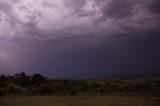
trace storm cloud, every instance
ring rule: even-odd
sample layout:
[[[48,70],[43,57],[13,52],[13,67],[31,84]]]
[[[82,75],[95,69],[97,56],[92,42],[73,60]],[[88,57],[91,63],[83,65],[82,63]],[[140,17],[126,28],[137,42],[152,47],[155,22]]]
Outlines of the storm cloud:
[[[57,77],[84,77],[90,76],[91,77],[101,77],[109,74],[130,73],[130,72],[134,73],[133,70],[159,70],[160,68],[159,42],[160,38],[160,4],[159,0],[1,0],[0,3],[0,67],[1,73],[13,73],[25,70],[30,73],[38,72]]]
[[[157,28],[157,23],[159,23],[159,13],[158,15],[159,7],[159,1],[155,0],[149,0],[145,1],[141,0],[140,1],[134,0],[118,0],[120,1],[114,0],[78,0],[80,1],[70,0],[65,1],[63,0],[52,0],[54,1],[49,0],[45,1],[41,0],[36,1],[24,0],[6,0],[0,2],[0,7],[1,15],[4,19],[1,18],[1,23],[4,23],[1,26],[1,37],[16,37],[14,38],[20,37],[26,39],[26,38],[53,39],[62,36],[64,37],[69,35],[75,36],[80,34],[81,36],[85,35],[92,36],[95,32],[101,37],[100,35],[112,36],[107,29],[111,30],[111,29],[115,30],[119,33],[132,30],[137,31],[141,30],[143,33],[143,30],[148,30],[155,27]],[[101,24],[97,24],[97,22],[100,23]],[[82,34],[79,33],[84,33]]]

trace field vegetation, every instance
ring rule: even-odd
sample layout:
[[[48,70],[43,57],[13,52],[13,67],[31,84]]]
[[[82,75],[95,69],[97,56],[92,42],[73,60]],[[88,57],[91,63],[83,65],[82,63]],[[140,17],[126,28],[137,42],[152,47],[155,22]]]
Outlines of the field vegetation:
[[[160,98],[152,97],[134,97],[112,96],[15,96],[9,96],[5,97],[1,97],[0,100],[0,106],[160,106]]]
[[[36,74],[29,76],[23,72],[21,73],[16,74],[13,76],[9,76],[1,75],[0,78],[0,94],[1,96],[10,95],[26,95],[39,96],[37,95],[44,96],[42,95],[49,96],[60,96],[58,95],[65,96],[70,95],[85,96],[89,95],[96,96],[154,96],[159,97],[160,95],[160,76],[141,77],[129,79],[100,79],[80,80],[64,80],[50,79],[39,74]]]
[[[16,74],[14,76],[10,76],[0,75],[0,106],[160,106],[160,76],[149,76],[132,78],[106,79],[100,79],[78,80],[66,80],[50,79],[39,74],[35,74],[30,76],[25,74],[24,72]]]

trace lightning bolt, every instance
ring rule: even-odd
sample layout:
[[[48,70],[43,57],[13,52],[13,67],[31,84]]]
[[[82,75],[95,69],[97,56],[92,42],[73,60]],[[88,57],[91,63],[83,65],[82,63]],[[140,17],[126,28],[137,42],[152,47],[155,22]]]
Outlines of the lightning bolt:
[[[2,31],[2,28],[5,22],[5,15],[6,14],[2,13],[2,18],[1,16],[2,21],[0,25],[0,33]],[[1,35],[2,34],[0,34],[0,35]]]
[[[5,22],[5,15],[6,14],[2,13],[2,18],[1,16],[2,22],[0,25],[0,27],[4,27],[3,26]]]
[[[4,12],[2,12],[1,20],[2,20],[1,24],[0,25],[0,32],[1,32],[6,20],[6,16]],[[13,38],[15,31],[13,31],[9,33],[11,34],[8,36],[11,40]]]
[[[14,35],[14,31],[12,31],[9,37],[11,38],[9,39],[12,39]]]

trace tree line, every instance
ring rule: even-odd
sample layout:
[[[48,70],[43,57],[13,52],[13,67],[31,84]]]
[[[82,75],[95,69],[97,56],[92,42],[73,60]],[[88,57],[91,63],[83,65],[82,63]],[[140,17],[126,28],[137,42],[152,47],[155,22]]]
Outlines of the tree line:
[[[160,79],[156,78],[152,78],[140,79],[134,81],[129,79],[113,79],[93,80],[62,80],[50,79],[41,75],[42,74],[26,75],[25,71],[20,73],[13,75],[15,76],[10,76],[0,75],[0,96],[7,95],[16,95],[20,94],[25,95],[130,95],[137,96],[135,95],[155,96],[160,96]]]

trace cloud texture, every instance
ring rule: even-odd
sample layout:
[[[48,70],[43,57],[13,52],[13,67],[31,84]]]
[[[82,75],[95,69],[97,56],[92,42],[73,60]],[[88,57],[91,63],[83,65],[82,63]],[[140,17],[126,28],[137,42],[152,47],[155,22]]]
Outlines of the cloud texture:
[[[72,73],[72,70],[77,70],[76,66],[81,70],[96,70],[93,72],[86,72],[87,75],[93,73],[93,76],[100,72],[98,70],[100,66],[102,70],[111,70],[114,65],[118,67],[112,70],[122,70],[121,66],[130,65],[126,70],[130,70],[135,64],[139,65],[144,62],[142,57],[147,58],[149,62],[154,60],[153,64],[149,63],[148,68],[153,69],[153,68],[158,69],[159,49],[160,30],[159,32],[160,24],[160,0],[1,0],[0,5],[0,69],[4,71],[13,69],[16,70],[40,70],[44,72],[43,68],[37,68],[40,64],[44,64],[44,68],[49,67],[45,70],[61,70],[61,72],[52,72],[57,73],[60,77],[64,73]],[[81,59],[73,56],[74,55],[81,55]],[[6,69],[4,64],[13,68]],[[152,58],[146,56],[143,54],[149,54]],[[87,66],[82,61],[88,61]],[[35,62],[31,62],[31,58],[32,56]],[[75,61],[74,67],[70,64]],[[142,65],[141,69],[147,69]],[[65,67],[61,69],[59,65]],[[57,56],[64,57],[59,59]],[[136,56],[134,61],[134,52]],[[57,67],[51,67],[56,64]],[[80,71],[76,71],[74,75],[76,74]],[[86,58],[89,54],[91,57]],[[93,63],[89,60],[96,61]],[[120,60],[124,60],[125,61],[117,62]],[[119,52],[119,54],[115,54],[115,52]],[[95,68],[91,67],[95,64]],[[27,67],[32,67],[29,69],[25,68]],[[64,71],[65,69],[71,71]],[[129,61],[128,58],[132,58]],[[58,61],[62,61],[59,64]],[[104,71],[102,73],[108,73]],[[85,59],[85,55],[87,55]],[[79,64],[79,60],[81,60]]]
[[[157,26],[157,22],[159,22],[159,4],[160,4],[158,0],[118,0],[120,1],[114,0],[77,0],[79,1],[71,0],[33,0],[1,0],[0,4],[1,22],[1,32],[0,36],[6,38],[19,38],[24,39],[28,38],[35,39],[51,39],[68,36],[79,36],[77,35],[83,36],[87,35],[92,37],[96,32],[100,37],[104,34],[107,36],[112,36],[110,32],[117,31],[119,34],[122,30],[124,32],[137,31],[141,32],[152,29],[156,30]]]

